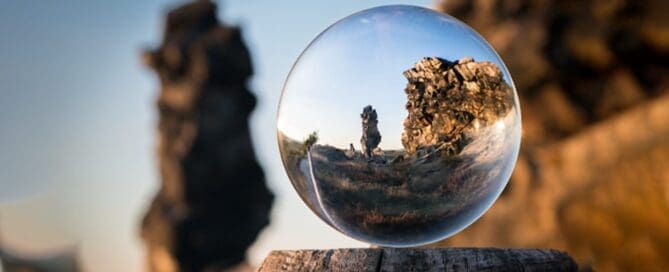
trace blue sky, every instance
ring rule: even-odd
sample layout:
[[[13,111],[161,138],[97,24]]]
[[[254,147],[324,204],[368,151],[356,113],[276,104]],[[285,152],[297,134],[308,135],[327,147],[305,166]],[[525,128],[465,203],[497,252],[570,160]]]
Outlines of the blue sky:
[[[0,238],[7,244],[23,250],[40,252],[54,248],[73,247],[79,251],[85,267],[92,271],[141,271],[143,263],[143,252],[138,236],[139,220],[158,185],[155,156],[155,137],[156,115],[154,103],[158,88],[155,75],[141,65],[139,54],[142,48],[157,46],[161,36],[163,12],[181,1],[6,1],[0,0]],[[240,25],[253,57],[256,73],[251,82],[251,88],[260,100],[251,120],[251,126],[258,156],[267,174],[268,183],[277,196],[271,224],[248,255],[257,264],[270,249],[289,248],[326,248],[364,245],[349,239],[323,224],[302,204],[283,171],[276,146],[275,119],[281,87],[294,61],[310,41],[331,23],[356,11],[379,5],[400,3],[428,6],[431,1],[305,1],[221,1],[221,14],[225,22]]]

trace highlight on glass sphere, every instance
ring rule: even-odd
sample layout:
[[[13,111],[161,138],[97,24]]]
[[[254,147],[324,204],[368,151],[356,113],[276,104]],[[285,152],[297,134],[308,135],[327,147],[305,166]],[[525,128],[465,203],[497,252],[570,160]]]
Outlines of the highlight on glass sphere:
[[[450,16],[421,7],[398,5],[373,8],[353,14],[335,23],[314,39],[297,60],[285,83],[279,108],[277,124],[279,145],[284,166],[293,185],[305,203],[325,222],[342,233],[358,240],[382,246],[403,247],[422,245],[452,236],[475,221],[493,204],[508,182],[518,154],[521,132],[520,111],[515,88],[509,73],[498,55],[482,37],[465,24]]]

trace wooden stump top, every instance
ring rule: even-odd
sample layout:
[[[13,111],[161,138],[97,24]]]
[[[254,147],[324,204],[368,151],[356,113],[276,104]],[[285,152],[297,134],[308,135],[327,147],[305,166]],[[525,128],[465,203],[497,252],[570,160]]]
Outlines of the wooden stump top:
[[[304,250],[284,250],[271,252],[258,270],[262,272],[285,271],[491,271],[577,271],[577,265],[569,255],[560,251],[549,249],[510,249],[488,248],[355,248],[353,249]]]

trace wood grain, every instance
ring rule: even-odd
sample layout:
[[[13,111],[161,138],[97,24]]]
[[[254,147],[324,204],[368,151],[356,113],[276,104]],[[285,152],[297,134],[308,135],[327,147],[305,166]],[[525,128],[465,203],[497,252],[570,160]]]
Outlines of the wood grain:
[[[548,249],[511,249],[489,248],[401,248],[394,249],[386,248],[360,248],[356,249],[302,250],[292,251],[288,250],[276,251],[271,252],[258,270],[262,272],[289,271],[449,271],[577,271],[577,265],[569,255],[560,251]]]

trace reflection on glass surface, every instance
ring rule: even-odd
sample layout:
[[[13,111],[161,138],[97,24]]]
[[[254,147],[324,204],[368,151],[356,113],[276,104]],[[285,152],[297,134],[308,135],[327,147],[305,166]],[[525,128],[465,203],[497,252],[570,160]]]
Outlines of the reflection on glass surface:
[[[384,6],[356,13],[336,23],[318,36],[299,57],[285,83],[277,120],[279,144],[284,165],[293,185],[307,205],[324,221],[341,232],[356,239],[384,246],[413,246],[429,243],[451,236],[475,221],[492,205],[507,183],[516,159],[520,142],[520,113],[515,89],[509,73],[493,49],[473,30],[450,16],[424,8],[409,6]]]

